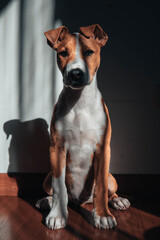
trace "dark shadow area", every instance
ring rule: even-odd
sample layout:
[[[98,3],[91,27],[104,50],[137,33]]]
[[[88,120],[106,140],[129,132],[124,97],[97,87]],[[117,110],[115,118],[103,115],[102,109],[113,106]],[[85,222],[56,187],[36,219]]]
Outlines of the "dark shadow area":
[[[118,184],[118,194],[124,197],[128,196],[127,197],[131,202],[131,206],[152,214],[157,215],[155,216],[160,216],[160,211],[159,198],[156,196],[160,196],[160,190],[159,186],[160,176],[159,174],[113,174]]]
[[[152,95],[152,102],[154,106],[156,109],[160,109],[160,84],[156,84],[153,88],[152,92],[153,90]]]
[[[1,0],[0,3],[0,13],[5,9],[12,0]]]
[[[82,216],[85,221],[87,221],[87,223],[93,226],[94,226],[94,220],[93,222],[92,212],[82,206],[73,204],[71,203],[69,203],[69,207],[76,212]],[[90,204],[88,205],[92,206],[92,204]]]
[[[6,122],[3,127],[6,134],[7,138],[11,135],[10,145],[8,150],[9,154],[9,160],[8,175],[12,177],[16,177],[17,182],[19,190],[19,196],[22,196],[24,192],[29,195],[30,191],[34,192],[36,196],[41,194],[37,193],[42,187],[42,183],[44,179],[45,173],[49,172],[49,146],[50,142],[48,130],[48,126],[47,122],[43,119],[35,119],[30,121],[22,122],[19,120],[11,120]],[[43,170],[43,174],[39,173]],[[35,180],[35,174],[36,176],[36,183]],[[36,186],[38,182],[39,186]],[[35,192],[32,190],[35,189]]]
[[[133,198],[131,198],[132,206],[143,211],[154,215],[158,217],[160,217],[160,208],[159,199],[158,197],[154,197],[154,195],[150,196],[149,197],[147,193],[145,194],[147,195],[140,195]]]
[[[88,1],[82,0],[79,3],[77,7],[77,1],[67,0],[59,0],[61,1],[56,1],[56,4],[55,19],[61,19],[63,24],[67,26],[70,32],[74,32],[79,31],[79,27],[84,26],[90,25],[94,24],[99,23],[102,27],[107,24],[105,20],[105,19],[109,17],[107,15],[108,11],[112,9],[112,0],[105,0],[107,1],[100,0],[97,5],[97,1],[93,1],[89,0]]]
[[[147,231],[146,231],[145,235],[144,235],[146,240],[159,240],[160,238],[160,227],[156,227],[151,229]]]

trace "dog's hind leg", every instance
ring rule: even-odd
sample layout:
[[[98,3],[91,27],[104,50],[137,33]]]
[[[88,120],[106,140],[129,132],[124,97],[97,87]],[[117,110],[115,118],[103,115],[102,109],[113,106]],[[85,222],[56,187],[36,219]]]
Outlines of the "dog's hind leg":
[[[109,196],[108,201],[110,205],[117,210],[126,210],[130,205],[130,201],[129,203],[128,199],[120,197],[116,194],[117,188],[118,190],[118,185],[114,177],[109,173],[108,180],[108,194]]]
[[[43,186],[45,192],[49,195],[51,195],[38,200],[36,203],[36,208],[43,210],[50,210],[52,207],[52,196],[53,192],[52,185],[52,176],[51,172],[49,172],[44,181]]]
[[[37,207],[35,208],[39,208],[38,209],[46,211],[51,210],[52,206],[52,196],[46,196],[48,197],[43,197],[45,198],[40,199],[37,201],[35,206]]]

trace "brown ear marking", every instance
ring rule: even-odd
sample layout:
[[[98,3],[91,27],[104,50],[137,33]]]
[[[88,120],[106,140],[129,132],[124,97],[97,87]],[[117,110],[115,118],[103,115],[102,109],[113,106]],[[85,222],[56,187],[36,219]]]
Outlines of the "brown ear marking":
[[[69,30],[66,28],[68,27],[62,26],[56,29],[50,30],[44,33],[47,39],[47,42],[50,47],[56,50],[63,39],[64,39],[65,35],[69,33]]]
[[[85,27],[80,27],[80,33],[83,35],[87,38],[91,38],[97,41],[97,43],[101,46],[99,47],[103,47],[106,43],[108,39],[108,36],[107,35],[100,26],[99,24],[95,24]]]

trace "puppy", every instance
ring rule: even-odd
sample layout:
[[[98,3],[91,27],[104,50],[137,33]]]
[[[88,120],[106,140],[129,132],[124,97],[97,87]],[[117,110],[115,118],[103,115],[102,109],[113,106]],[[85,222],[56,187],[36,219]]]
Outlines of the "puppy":
[[[94,226],[99,228],[106,229],[112,228],[117,225],[116,219],[111,213],[108,207],[108,201],[117,210],[126,210],[130,205],[128,200],[120,197],[116,194],[117,188],[117,183],[114,177],[109,172],[110,154],[111,124],[109,114],[101,94],[97,86],[97,73],[100,63],[100,54],[101,48],[106,44],[108,37],[99,25],[95,24],[90,26],[80,28],[80,33],[75,33],[71,34],[65,26],[45,32],[45,36],[50,47],[57,51],[57,61],[59,69],[62,73],[64,86],[62,91],[54,108],[53,115],[51,122],[50,139],[50,157],[51,171],[46,178],[44,182],[44,189],[51,196],[40,200],[35,204],[39,208],[44,208],[49,207],[50,211],[46,219],[47,228],[56,229],[64,228],[67,224],[68,213],[67,208],[68,200],[77,204],[93,203],[93,209],[92,214]]]

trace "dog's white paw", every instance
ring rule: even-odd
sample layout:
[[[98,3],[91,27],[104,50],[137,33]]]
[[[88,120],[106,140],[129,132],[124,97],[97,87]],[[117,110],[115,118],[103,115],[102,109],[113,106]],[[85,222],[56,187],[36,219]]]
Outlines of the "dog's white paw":
[[[55,208],[53,205],[53,207],[46,218],[46,226],[50,229],[55,230],[53,229],[58,229],[65,228],[67,224],[68,211],[67,208],[60,208],[61,205],[58,201],[58,203]]]
[[[102,217],[97,215],[95,212],[95,209],[93,209],[93,213],[92,211],[94,220],[94,225],[96,228],[109,229],[110,229],[114,227],[118,225],[117,224],[116,219],[112,216],[108,215],[110,216],[102,216]]]
[[[110,204],[117,210],[125,210],[129,208],[130,204],[129,200],[125,198],[120,197],[117,197],[113,198],[110,202]]]
[[[54,230],[55,229],[61,229],[66,227],[67,223],[67,218],[65,217],[52,217],[48,215],[46,219],[46,226],[50,229]]]

